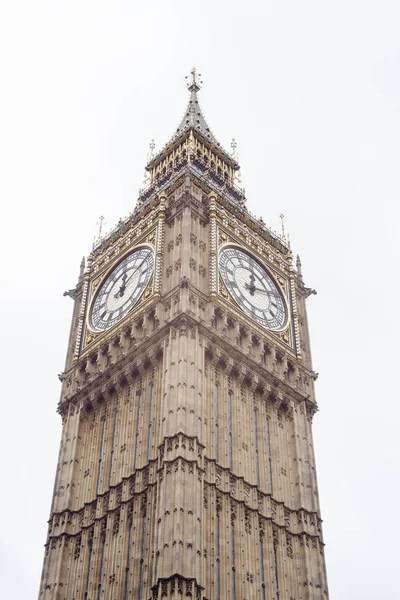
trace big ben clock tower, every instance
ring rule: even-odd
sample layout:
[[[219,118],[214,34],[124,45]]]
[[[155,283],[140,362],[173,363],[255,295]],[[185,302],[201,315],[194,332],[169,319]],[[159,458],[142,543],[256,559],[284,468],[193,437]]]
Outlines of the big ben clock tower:
[[[173,138],[147,165],[148,181],[131,216],[97,244],[81,269],[77,287],[69,292],[75,303],[59,408],[63,426],[39,598],[45,600],[151,600],[192,598],[200,600],[318,600],[328,596],[311,426],[316,407],[305,301],[310,292],[303,282],[299,259],[294,268],[289,245],[248,212],[243,191],[237,184],[238,160],[222,148],[204,120],[198,101],[199,84],[193,70],[188,108]]]

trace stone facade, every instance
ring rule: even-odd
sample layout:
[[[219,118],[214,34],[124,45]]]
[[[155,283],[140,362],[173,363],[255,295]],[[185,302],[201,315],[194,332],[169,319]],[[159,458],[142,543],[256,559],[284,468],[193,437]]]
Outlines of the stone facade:
[[[317,600],[328,596],[311,427],[316,408],[305,302],[311,291],[303,285],[300,261],[294,269],[290,247],[246,211],[244,194],[236,185],[237,162],[207,135],[204,117],[196,120],[198,85],[192,82],[188,116],[169,145],[148,163],[149,183],[132,215],[94,249],[75,289],[67,293],[74,298],[73,319],[59,406],[63,428],[39,598],[43,600],[149,600],[190,597],[200,600]],[[218,248],[229,243],[245,249],[272,272],[287,301],[291,315],[285,330],[272,333],[253,322],[232,299],[218,272]],[[112,328],[100,333],[90,329],[89,308],[104,277],[127,253],[144,244],[154,249],[155,265],[152,280],[134,309]]]

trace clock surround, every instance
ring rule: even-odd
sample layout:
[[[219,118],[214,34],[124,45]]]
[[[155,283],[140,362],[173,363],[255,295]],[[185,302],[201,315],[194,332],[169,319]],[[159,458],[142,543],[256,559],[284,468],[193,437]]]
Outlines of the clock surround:
[[[100,333],[113,327],[126,316],[139,301],[151,279],[154,269],[154,250],[150,245],[135,247],[112,267],[104,277],[92,302],[89,313],[88,325],[93,332]]]
[[[252,319],[267,330],[280,331],[286,329],[288,322],[288,309],[287,302],[283,293],[271,272],[264,264],[248,252],[233,244],[227,244],[220,248],[219,255],[219,271],[229,294],[244,312]]]

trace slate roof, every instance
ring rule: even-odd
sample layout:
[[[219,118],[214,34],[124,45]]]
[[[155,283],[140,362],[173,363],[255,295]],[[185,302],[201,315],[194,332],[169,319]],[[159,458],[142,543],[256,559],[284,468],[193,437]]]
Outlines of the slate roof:
[[[176,135],[180,134],[185,130],[191,127],[198,130],[202,135],[210,141],[218,146],[220,145],[208,125],[201,110],[197,95],[200,88],[198,84],[195,81],[189,86],[190,96],[185,114],[179,126],[176,131]]]
[[[184,116],[172,137],[167,143],[156,155],[151,157],[146,167],[149,170],[159,163],[175,143],[179,143],[179,141],[186,132],[192,129],[198,132],[202,137],[206,144],[208,143],[213,146],[216,152],[236,170],[240,169],[235,157],[225,151],[212,132],[207,123],[203,114],[198,100],[197,93],[200,89],[197,71],[193,68],[191,73],[192,80],[188,87],[190,94],[189,101]]]

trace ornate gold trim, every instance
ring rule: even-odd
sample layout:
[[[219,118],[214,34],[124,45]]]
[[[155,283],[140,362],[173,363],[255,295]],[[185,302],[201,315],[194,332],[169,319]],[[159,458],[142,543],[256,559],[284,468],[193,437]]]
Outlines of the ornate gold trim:
[[[236,306],[238,306],[244,314],[260,327],[268,332],[279,334],[287,330],[290,324],[290,317],[291,313],[289,307],[289,303],[287,297],[287,289],[284,284],[289,282],[287,279],[286,283],[283,277],[277,274],[275,276],[276,271],[270,268],[269,263],[267,267],[264,262],[254,253],[245,246],[230,242],[227,242],[219,246],[217,254],[217,266],[218,274],[220,274],[219,259],[221,251],[225,248],[234,247],[246,253],[250,256],[264,268],[271,277],[276,285],[281,291],[286,310],[286,318],[284,326],[278,329],[269,329],[261,324],[256,322],[247,312],[245,312],[238,302],[233,297],[227,289],[229,295],[233,300]],[[219,284],[218,286],[217,293],[223,296],[223,295],[219,290]]]
[[[92,334],[98,335],[104,333],[112,331],[134,308],[135,310],[143,297],[148,298],[150,294],[148,292],[149,287],[153,290],[154,285],[155,267],[156,258],[155,249],[152,244],[144,243],[139,243],[138,245],[130,248],[124,253],[118,256],[114,261],[111,266],[100,275],[94,280],[90,284],[98,280],[93,291],[92,288],[92,284],[89,288],[90,300],[88,304],[88,310],[86,316],[85,326],[86,330]],[[154,265],[152,275],[148,284],[139,297],[136,303],[131,308],[131,309],[127,315],[118,321],[109,329],[99,331],[93,328],[90,323],[90,317],[92,309],[98,293],[98,289],[116,267],[121,262],[128,256],[142,248],[149,248],[152,250],[154,258]]]

